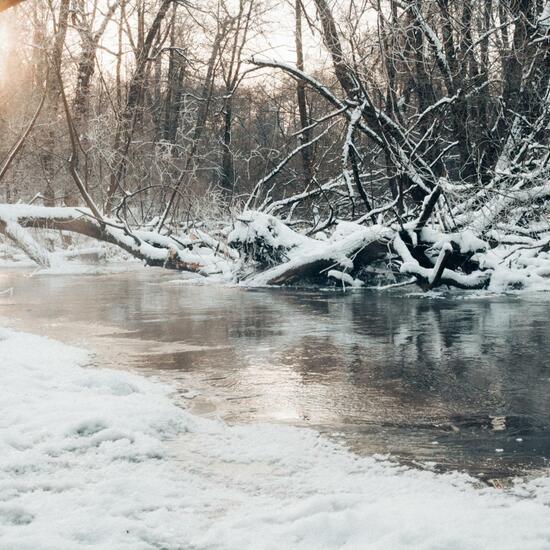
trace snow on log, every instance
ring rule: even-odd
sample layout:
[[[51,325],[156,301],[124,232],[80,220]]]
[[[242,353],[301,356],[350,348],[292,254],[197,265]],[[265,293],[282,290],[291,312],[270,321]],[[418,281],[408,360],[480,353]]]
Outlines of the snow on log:
[[[442,190],[441,186],[437,185],[431,192],[430,194],[426,196],[423,202],[422,207],[421,213],[416,223],[415,230],[420,230],[425,227],[426,224],[431,216],[434,209],[439,199]]]
[[[315,246],[318,241],[295,232],[282,222],[273,216],[258,211],[245,211],[237,218],[234,229],[228,236],[229,245],[241,253],[245,261],[252,261],[264,267],[269,267],[287,261],[292,250],[301,247]]]
[[[347,286],[351,287],[358,288],[362,287],[364,283],[360,279],[355,279],[347,273],[341,271],[335,270],[329,270],[326,277],[334,279],[341,282],[343,288]]]
[[[237,250],[231,248],[224,243],[220,240],[215,238],[199,229],[193,229],[193,234],[203,243],[215,252],[219,252],[228,258],[232,260],[238,260],[240,256]]]
[[[388,252],[388,247],[395,233],[391,229],[380,226],[367,227],[357,226],[351,231],[347,231],[344,235],[337,230],[330,241],[319,241],[293,233],[297,235],[290,240],[287,235],[286,243],[292,242],[295,246],[287,247],[289,259],[284,263],[274,266],[259,274],[253,276],[246,280],[246,284],[256,286],[291,284],[299,281],[318,277],[326,271],[332,270],[332,276],[337,271],[330,268],[337,268],[345,273],[384,257]],[[345,224],[350,226],[356,224]]]
[[[177,241],[167,236],[148,231],[130,231],[119,223],[107,220],[103,222],[98,221],[89,210],[84,208],[54,207],[0,204],[0,231],[11,239],[35,261],[44,267],[50,265],[47,257],[24,228],[50,229],[73,232],[117,246],[151,266],[159,266],[167,268],[198,273],[202,272],[208,267],[202,257],[188,250],[183,249]]]
[[[489,244],[485,241],[479,238],[472,232],[467,230],[453,233],[443,233],[427,227],[424,227],[419,235],[422,242],[429,243],[437,248],[441,248],[445,243],[449,243],[455,245],[460,253],[465,254],[471,253],[472,254],[488,250]]]
[[[50,259],[48,251],[39,245],[33,238],[30,233],[23,228],[16,220],[9,219],[5,220],[0,218],[0,231],[4,234],[20,249],[31,259],[36,262],[39,266],[46,268],[50,267]]]
[[[454,218],[458,227],[466,227],[477,234],[483,234],[494,225],[506,220],[505,214],[515,205],[526,207],[536,202],[546,203],[550,198],[550,182],[528,188],[524,188],[526,180],[521,180],[511,188],[482,190],[475,198],[482,204],[476,208],[469,201],[461,205],[463,212],[457,212]],[[494,196],[487,200],[487,192],[492,192]]]
[[[340,222],[328,241],[320,241],[295,232],[275,217],[259,212],[247,211],[238,218],[235,228],[229,236],[229,244],[241,251],[243,260],[253,265],[253,274],[245,278],[245,284],[252,286],[264,286],[292,284],[302,281],[326,282],[329,278],[350,285],[359,283],[355,277],[361,268],[387,257],[389,252],[395,252],[402,262],[400,272],[415,276],[419,285],[428,290],[442,284],[467,289],[483,288],[488,284],[491,272],[481,270],[475,255],[488,249],[488,244],[469,232],[445,234],[425,226],[426,215],[420,215],[420,222],[411,222],[410,229],[403,231],[401,237],[394,229],[378,225],[366,227],[352,222]],[[441,190],[436,189],[425,201],[423,212],[431,211]]]
[[[401,273],[412,275],[416,277],[420,285],[428,289],[432,288],[440,284],[451,286],[463,289],[479,289],[484,288],[489,284],[491,272],[478,270],[469,273],[461,272],[444,267],[449,264],[449,259],[452,255],[452,246],[449,242],[443,244],[438,258],[433,267],[429,267],[422,265],[416,257],[414,257],[401,235],[397,235],[393,242],[393,247],[402,260],[400,268]]]

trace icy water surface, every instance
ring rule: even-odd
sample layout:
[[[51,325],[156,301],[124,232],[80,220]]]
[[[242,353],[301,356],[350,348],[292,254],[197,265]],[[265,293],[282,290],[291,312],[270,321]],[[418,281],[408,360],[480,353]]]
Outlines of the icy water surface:
[[[550,448],[550,295],[427,298],[410,288],[391,292],[364,291],[345,293],[278,289],[260,290],[185,284],[179,275],[158,269],[143,270],[107,275],[42,275],[30,277],[19,271],[0,271],[0,290],[13,287],[13,295],[0,295],[0,315],[4,323],[92,348],[99,356],[98,362],[152,372],[176,384],[183,403],[195,413],[222,417],[229,422],[268,421],[310,426],[345,441],[359,453],[390,453],[404,462],[442,469],[460,469],[485,478],[502,478],[547,467]]]

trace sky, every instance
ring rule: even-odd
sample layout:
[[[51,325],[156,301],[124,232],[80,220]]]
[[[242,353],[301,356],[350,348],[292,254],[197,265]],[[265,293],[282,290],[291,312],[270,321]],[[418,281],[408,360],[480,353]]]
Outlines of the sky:
[[[295,48],[293,8],[288,1],[273,1],[271,9],[266,17],[265,32],[255,37],[247,49],[247,55],[258,54],[289,63],[294,63],[296,58]],[[16,28],[17,15],[16,10],[11,10],[0,15],[0,78],[4,78],[6,56],[12,48],[16,47],[21,40],[17,35]],[[326,53],[322,47],[319,36],[313,36],[304,18],[303,24],[304,48],[306,63],[309,67],[316,67],[325,63],[327,58]],[[103,42],[107,48],[115,49],[117,41],[116,23],[113,21],[104,36]],[[100,55],[106,71],[112,70],[114,66],[114,57],[104,51]],[[309,13],[314,13],[314,9],[310,2],[305,1]],[[24,13],[26,6],[22,6],[16,9]]]

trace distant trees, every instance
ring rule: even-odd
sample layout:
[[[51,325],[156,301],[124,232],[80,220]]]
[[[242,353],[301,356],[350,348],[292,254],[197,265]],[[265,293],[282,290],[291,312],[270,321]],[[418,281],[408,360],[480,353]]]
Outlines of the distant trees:
[[[536,165],[538,170],[545,170],[548,160],[548,141],[550,61],[549,5],[537,1],[498,0],[479,3],[448,0],[400,1],[361,3],[362,12],[351,0],[339,26],[335,13],[326,0],[315,0],[323,40],[332,60],[333,72],[342,92],[328,89],[296,67],[255,59],[257,65],[280,68],[314,91],[333,108],[340,109],[348,127],[343,160],[351,166],[352,179],[344,169],[352,208],[354,191],[365,198],[361,174],[374,170],[377,190],[363,205],[377,201],[387,188],[403,216],[405,195],[418,205],[442,180],[481,189],[505,177],[507,186],[511,186],[515,172],[524,173],[526,165]],[[366,34],[362,26],[377,17],[377,36]]]
[[[315,98],[306,99],[306,88],[299,82],[296,94],[288,95],[292,88],[292,80],[253,75],[248,59],[269,18],[277,17],[265,0],[211,0],[198,7],[167,0],[49,0],[45,3],[32,0],[11,20],[21,36],[32,36],[32,40],[12,45],[9,56],[18,69],[1,83],[4,134],[17,139],[16,127],[24,128],[33,115],[32,105],[39,103],[41,89],[46,89],[46,99],[34,131],[26,138],[33,146],[19,148],[2,182],[6,198],[18,196],[27,201],[38,195],[45,205],[76,205],[81,199],[66,168],[70,156],[90,193],[111,215],[123,216],[133,223],[157,216],[158,226],[187,217],[197,198],[216,195],[219,207],[243,204],[254,185],[271,172],[300,139],[307,145],[312,115],[323,117],[323,104]],[[287,193],[298,181],[309,186],[313,179],[315,149],[324,151],[318,156],[325,174],[338,172],[329,164],[340,155],[333,145],[343,138],[338,127],[310,146],[303,147],[297,159],[292,158],[278,178],[284,190],[274,189],[275,196]],[[305,65],[300,30],[303,9],[296,12],[298,64]],[[67,113],[77,138],[77,155],[72,154],[66,118]],[[68,97],[69,113],[62,110],[62,93]],[[10,99],[16,86],[20,102]],[[10,182],[17,171],[18,176],[15,188]]]

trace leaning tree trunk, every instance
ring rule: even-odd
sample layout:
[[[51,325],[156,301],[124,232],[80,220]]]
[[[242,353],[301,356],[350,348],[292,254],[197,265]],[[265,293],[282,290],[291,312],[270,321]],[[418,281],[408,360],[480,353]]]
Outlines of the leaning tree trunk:
[[[199,273],[206,267],[203,259],[198,255],[184,248],[178,240],[149,231],[130,231],[127,227],[108,220],[100,220],[88,209],[64,207],[54,208],[37,206],[0,204],[0,232],[9,238],[35,261],[44,267],[50,265],[47,255],[36,243],[25,229],[41,229],[73,232],[117,246],[136,258],[141,260],[150,266],[159,266],[171,269]]]

